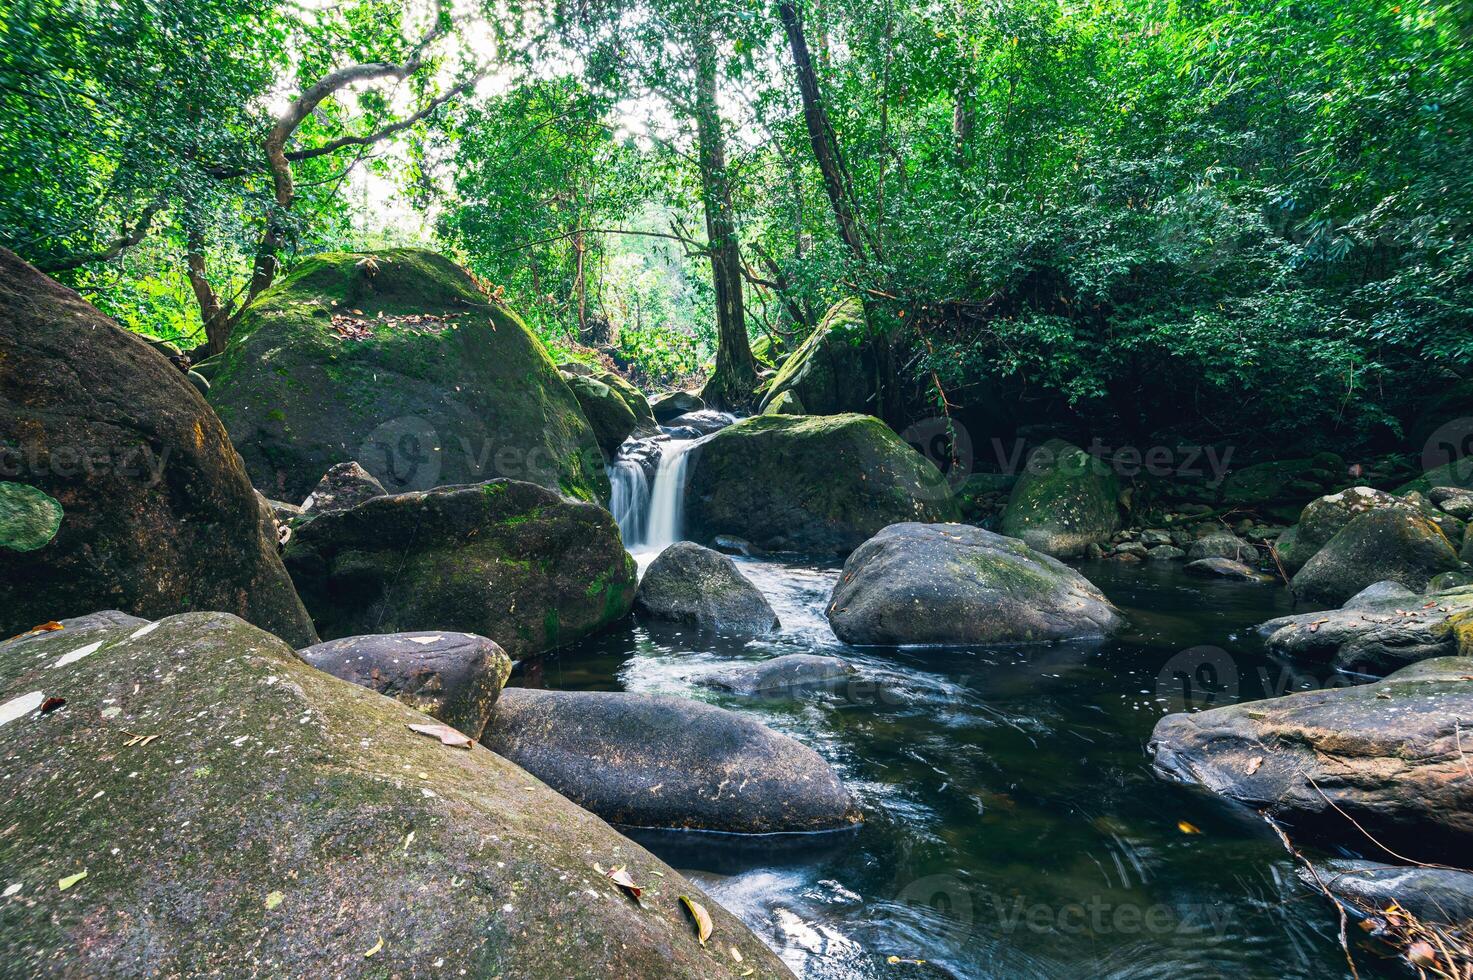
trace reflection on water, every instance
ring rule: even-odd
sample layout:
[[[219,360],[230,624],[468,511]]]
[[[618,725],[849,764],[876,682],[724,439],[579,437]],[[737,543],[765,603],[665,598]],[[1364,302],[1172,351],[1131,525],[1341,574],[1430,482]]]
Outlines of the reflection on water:
[[[753,928],[803,977],[1327,977],[1345,973],[1332,910],[1298,883],[1279,844],[1252,815],[1153,778],[1143,746],[1156,720],[1182,698],[1181,651],[1204,646],[1212,656],[1213,704],[1311,685],[1319,678],[1289,672],[1258,649],[1250,627],[1289,608],[1283,590],[1259,585],[1187,579],[1176,567],[1093,564],[1082,568],[1130,617],[1131,631],[1111,641],[979,649],[856,649],[837,642],[822,614],[837,569],[741,559],[738,566],[768,596],[784,625],[777,635],[753,642],[718,637],[667,624],[633,622],[562,652],[513,681],[568,689],[660,692],[701,699],[743,712],[814,747],[839,770],[867,813],[862,828],[837,834],[752,838],[707,834],[640,832],[637,839],[689,874]],[[836,653],[860,668],[855,681],[791,698],[746,699],[697,686],[689,679],[709,666],[796,652]],[[1180,820],[1202,830],[1183,834]]]

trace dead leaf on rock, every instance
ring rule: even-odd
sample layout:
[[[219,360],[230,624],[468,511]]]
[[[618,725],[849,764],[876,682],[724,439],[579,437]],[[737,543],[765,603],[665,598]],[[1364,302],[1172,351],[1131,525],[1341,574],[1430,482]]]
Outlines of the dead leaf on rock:
[[[84,869],[83,871],[69,876],[64,877],[58,880],[57,884],[60,891],[66,891],[88,876],[88,871]]]
[[[1249,760],[1246,771],[1248,775],[1252,775],[1258,771],[1265,759],[1261,756],[1255,756]]]
[[[65,698],[54,696],[47,698],[40,707],[40,712],[43,716],[51,713],[61,708],[67,703]]]
[[[642,888],[634,883],[625,866],[620,866],[607,870],[603,869],[600,864],[594,863],[594,869],[631,895],[637,903],[642,893]]]
[[[11,640],[42,633],[60,630],[64,628],[59,622],[53,621],[49,621],[31,629],[10,638]]]
[[[362,954],[364,958],[371,958],[381,951],[384,946],[384,939],[380,935],[378,940],[374,946]]]
[[[698,940],[701,945],[705,945],[712,933],[713,927],[712,921],[708,912],[701,904],[682,894],[678,899],[692,919],[694,923]]]
[[[1187,821],[1183,820],[1178,822],[1177,827],[1181,833],[1191,835],[1202,834],[1201,829]]]
[[[443,745],[470,750],[473,745],[472,740],[459,731],[444,724],[410,724],[406,727],[415,732],[439,740]]]

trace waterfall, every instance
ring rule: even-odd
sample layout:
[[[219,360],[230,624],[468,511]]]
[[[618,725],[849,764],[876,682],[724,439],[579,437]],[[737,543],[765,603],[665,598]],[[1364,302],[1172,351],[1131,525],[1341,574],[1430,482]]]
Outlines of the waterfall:
[[[696,440],[666,442],[657,468],[651,493],[646,535],[641,544],[647,549],[660,549],[681,539],[683,534],[684,499],[687,475],[688,452]]]
[[[611,487],[610,509],[619,527],[626,547],[631,548],[643,542],[647,525],[650,490],[644,467],[634,460],[617,458],[606,467]]]

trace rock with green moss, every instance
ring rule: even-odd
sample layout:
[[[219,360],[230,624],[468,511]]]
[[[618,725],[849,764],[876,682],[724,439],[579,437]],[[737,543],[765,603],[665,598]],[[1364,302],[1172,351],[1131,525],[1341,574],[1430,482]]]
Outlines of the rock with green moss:
[[[761,592],[741,574],[730,557],[689,541],[681,541],[666,547],[646,569],[635,598],[635,606],[641,613],[656,618],[691,624],[699,628],[743,635],[768,634],[780,625],[777,617]]]
[[[751,351],[759,366],[768,367],[776,367],[780,362],[784,353],[781,343],[771,335],[764,335],[752,341],[750,345]]]
[[[1442,511],[1417,495],[1400,496],[1365,486],[1356,486],[1317,498],[1305,506],[1299,516],[1299,522],[1278,540],[1279,561],[1291,575],[1298,571],[1343,528],[1359,515],[1378,509],[1395,508],[1420,515],[1435,524],[1450,541],[1462,541],[1464,525],[1461,520]]]
[[[509,657],[496,643],[482,636],[446,631],[359,635],[328,641],[297,651],[306,663],[334,676],[391,697],[458,730],[473,739],[479,739],[512,666]]]
[[[219,419],[176,367],[137,335],[127,332],[80,297],[0,248],[0,468],[7,480],[0,502],[0,624],[0,638],[43,623],[110,607],[149,617],[201,609],[234,612],[300,646],[316,641],[310,623],[277,554],[274,521],[253,489]]]
[[[848,298],[832,306],[807,339],[782,362],[776,375],[767,386],[761,408],[764,412],[785,393],[793,393],[806,413],[823,415],[850,412],[874,412],[876,369],[866,343],[868,332],[863,305],[857,298]]]
[[[518,660],[577,640],[628,614],[636,588],[636,568],[608,511],[596,505],[575,501],[528,482],[497,480],[477,484],[375,498],[346,511],[325,514],[299,525],[288,546],[285,561],[324,639],[380,632],[451,630],[489,637]]]
[[[836,635],[846,643],[877,645],[962,645],[1043,641],[1110,636],[1125,624],[1117,609],[1082,575],[1050,556],[1036,551],[1021,541],[967,525],[902,523],[884,528],[848,557],[826,611]]]
[[[954,519],[956,512],[946,480],[933,465],[872,416],[849,414],[834,416],[752,416],[722,430],[692,448],[686,497],[686,519],[695,540],[712,540],[718,535],[736,535],[766,550],[845,555],[886,525],[909,520],[930,522]]]
[[[654,417],[662,424],[680,415],[690,412],[704,410],[706,406],[702,398],[693,392],[677,390],[659,394],[649,400],[649,405]]]
[[[1458,458],[1427,471],[1422,475],[1397,488],[1395,494],[1402,495],[1415,492],[1424,494],[1437,487],[1450,487],[1473,491],[1473,456]]]
[[[1293,577],[1290,585],[1296,597],[1303,601],[1330,604],[1341,604],[1368,586],[1384,580],[1395,581],[1415,591],[1422,591],[1432,577],[1442,572],[1459,570],[1461,563],[1456,551],[1436,524],[1420,513],[1399,506],[1367,511],[1352,519],[1327,542]]]
[[[607,500],[608,486],[594,432],[539,340],[512,311],[484,293],[466,272],[446,257],[416,249],[390,249],[369,254],[333,253],[306,259],[252,304],[215,372],[210,400],[224,420],[255,484],[270,497],[301,500],[330,466],[355,458],[392,493],[505,477],[536,483],[584,500]]]
[[[642,827],[694,829],[740,833],[805,832],[848,828],[861,818],[852,797],[834,770],[814,750],[753,720],[724,709],[685,698],[621,692],[575,692],[507,688],[481,741],[486,747],[521,766],[581,806],[614,823]]]
[[[607,458],[612,459],[625,440],[635,431],[638,421],[625,400],[608,385],[590,376],[565,375],[566,382],[591,426],[598,444]]]
[[[787,390],[764,402],[762,414],[777,415],[802,415],[807,414],[799,397],[793,390]]]
[[[1119,505],[1120,487],[1115,475],[1104,462],[1076,446],[1054,438],[1031,452],[1011,493],[998,528],[1004,535],[1021,539],[1035,549],[1057,557],[1074,557],[1083,554],[1089,545],[1107,540],[1121,525]]]
[[[7,976],[396,976],[705,978],[791,975],[742,923],[666,864],[511,763],[480,746],[455,748],[410,730],[430,717],[301,662],[285,643],[227,614],[199,613],[73,635],[64,630],[26,640],[24,656],[0,655],[0,757],[26,760],[8,771],[0,860],[11,893],[0,906]],[[687,894],[707,908],[720,942],[701,945],[678,901]],[[593,865],[624,866],[646,890],[636,905]],[[48,698],[66,701],[58,711],[24,710]]]
[[[1374,684],[1334,687],[1196,712],[1167,715],[1157,724],[1149,744],[1157,772],[1164,777],[1203,788],[1292,823],[1297,828],[1362,847],[1368,837],[1416,860],[1442,861],[1473,846],[1473,785],[1457,742],[1468,738],[1462,727],[1473,714],[1473,658],[1446,657],[1410,665]]]
[[[1322,453],[1315,456],[1257,463],[1233,470],[1224,481],[1221,494],[1222,502],[1233,507],[1253,509],[1272,517],[1288,521],[1294,520],[1306,500],[1340,489],[1352,482],[1343,458],[1333,453]]]
[[[329,469],[300,507],[301,513],[310,513],[314,516],[333,511],[347,509],[374,497],[387,494],[385,487],[355,461],[337,464]]]

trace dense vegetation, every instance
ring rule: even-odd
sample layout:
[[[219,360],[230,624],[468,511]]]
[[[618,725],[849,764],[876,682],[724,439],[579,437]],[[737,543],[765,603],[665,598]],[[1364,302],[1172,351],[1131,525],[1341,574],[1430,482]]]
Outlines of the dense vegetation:
[[[893,420],[930,413],[944,396],[959,416],[1023,422],[1064,418],[1137,437],[1391,445],[1424,398],[1457,383],[1473,351],[1473,10],[1457,0],[1140,0],[907,3],[630,0],[563,6],[440,5],[382,0],[319,6],[263,0],[118,1],[16,0],[0,11],[0,240],[140,331],[220,346],[240,309],[298,257],[318,251],[426,243],[454,254],[505,295],[551,345],[603,348],[645,381],[675,381],[716,369],[725,399],[738,404],[757,382],[748,340],[791,350],[839,298],[862,296],[883,374],[877,411]]]

